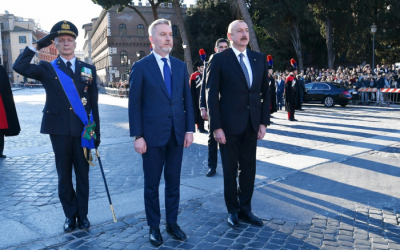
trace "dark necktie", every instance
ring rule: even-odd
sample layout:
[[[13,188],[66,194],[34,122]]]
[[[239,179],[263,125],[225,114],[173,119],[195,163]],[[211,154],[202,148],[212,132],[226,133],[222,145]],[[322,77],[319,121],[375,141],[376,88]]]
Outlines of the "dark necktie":
[[[165,58],[161,58],[161,59],[164,63],[163,71],[164,79],[168,93],[169,93],[170,99],[172,96],[172,85],[171,72],[170,68],[168,64],[168,60]]]
[[[71,67],[72,65],[70,61],[67,61],[66,65],[70,76],[72,78],[74,73],[73,72],[72,68]]]
[[[240,60],[240,65],[244,73],[249,89],[251,86],[250,79],[247,67],[246,66],[243,61],[243,56],[245,55],[241,53],[239,54]]]

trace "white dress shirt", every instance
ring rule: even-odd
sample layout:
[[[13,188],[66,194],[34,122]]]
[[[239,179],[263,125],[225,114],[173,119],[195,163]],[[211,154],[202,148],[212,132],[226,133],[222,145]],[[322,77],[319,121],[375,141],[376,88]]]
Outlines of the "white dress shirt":
[[[74,73],[75,73],[75,69],[76,57],[75,57],[70,60],[69,61],[71,64],[71,68]],[[68,61],[68,60],[64,58],[60,55],[60,57],[65,64],[66,66]]]
[[[245,56],[243,56],[243,61],[247,69],[249,76],[250,83],[250,87],[252,86],[253,78],[252,70],[249,59],[247,55],[247,49],[246,49],[242,52],[241,52],[235,48],[232,45],[232,49],[236,56],[238,60],[238,61],[240,65],[240,59],[239,54],[241,53]]]
[[[155,57],[160,70],[163,78],[164,80],[163,68],[164,70],[164,64],[165,64],[163,60],[160,60],[164,57],[162,57],[154,51],[151,53],[153,53]],[[163,58],[166,58],[171,71],[171,75],[172,75],[172,71],[170,59],[169,60],[169,55],[167,55]],[[192,131],[188,131],[185,133],[195,133]]]
[[[163,69],[164,67],[164,61],[161,59],[164,57],[162,57],[154,51],[153,52],[153,53],[155,57],[161,72],[163,79],[164,79]],[[170,55],[167,55],[163,58],[166,58],[171,71],[171,76],[172,74],[172,70],[170,61],[169,56]]]

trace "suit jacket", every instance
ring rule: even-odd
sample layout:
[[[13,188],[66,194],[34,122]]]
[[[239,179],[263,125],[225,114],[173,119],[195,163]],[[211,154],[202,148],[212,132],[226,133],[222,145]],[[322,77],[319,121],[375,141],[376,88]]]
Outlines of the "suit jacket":
[[[200,96],[199,100],[200,100],[199,104],[199,108],[205,108],[207,111],[206,96],[206,91],[205,91],[207,87],[205,83],[206,83],[207,70],[208,62],[205,62],[205,69],[203,73],[202,83],[201,85]]]
[[[27,47],[14,62],[13,69],[20,74],[27,77],[41,81],[46,91],[46,102],[43,111],[43,117],[40,132],[46,134],[71,136],[72,137],[80,137],[84,126],[82,122],[74,112],[71,106],[62,86],[52,65],[46,61],[40,61],[38,65],[34,64],[29,64],[36,53]],[[85,97],[87,101],[85,108],[89,118],[90,111],[92,111],[94,121],[96,122],[96,134],[100,135],[100,126],[98,106],[98,91],[96,79],[97,78],[95,66],[76,60],[75,67],[75,72],[72,79],[76,87],[81,98]],[[81,78],[80,73],[83,67],[90,68],[92,71],[93,81],[89,84]],[[69,74],[65,63],[58,57],[57,62],[58,67],[67,74]],[[83,90],[88,86],[87,93]]]
[[[173,128],[179,145],[183,145],[185,133],[195,131],[193,107],[186,64],[176,58],[169,56],[171,65],[172,79],[172,98],[170,98],[163,78],[154,54],[150,54],[132,66],[130,78],[129,105],[129,114],[130,136],[143,136],[148,146],[160,147],[166,145],[170,137]]]
[[[284,83],[286,83],[282,80],[278,80],[277,83],[277,91],[276,89],[277,94],[280,93],[278,94],[283,94],[285,87]]]
[[[251,66],[253,77],[253,82],[249,90],[244,73],[235,54],[231,48],[213,55],[209,62],[207,69],[207,74],[206,85],[209,89],[207,102],[209,113],[211,131],[222,128],[226,134],[241,134],[245,129],[250,118],[253,129],[257,132],[260,124],[268,125],[270,117],[270,102],[268,72],[268,65],[264,54],[252,51],[247,48],[247,53]]]

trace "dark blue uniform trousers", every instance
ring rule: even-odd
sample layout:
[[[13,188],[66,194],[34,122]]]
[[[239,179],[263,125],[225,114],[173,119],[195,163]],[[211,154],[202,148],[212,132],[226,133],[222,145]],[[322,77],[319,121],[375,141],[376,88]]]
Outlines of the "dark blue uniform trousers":
[[[55,155],[55,159],[58,176],[58,191],[60,200],[66,217],[73,217],[75,214],[82,218],[88,215],[89,185],[89,165],[84,155],[80,137],[73,137],[58,135],[50,135],[50,137]],[[73,187],[72,176],[72,169],[74,169],[76,177],[76,193]]]
[[[173,127],[168,143],[164,146],[160,147],[147,147],[147,152],[142,155],[143,160],[144,182],[144,195],[146,216],[148,225],[154,227],[159,226],[161,217],[160,213],[159,194],[159,186],[162,173],[164,169],[165,189],[165,198],[166,220],[167,223],[176,223],[178,214],[180,195],[180,180],[183,151],[183,145],[178,145]]]

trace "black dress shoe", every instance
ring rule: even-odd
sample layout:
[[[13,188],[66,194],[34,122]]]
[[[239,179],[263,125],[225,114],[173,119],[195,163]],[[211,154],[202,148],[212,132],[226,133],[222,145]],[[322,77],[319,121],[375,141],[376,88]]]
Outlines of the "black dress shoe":
[[[228,220],[228,225],[232,227],[237,227],[239,224],[238,215],[237,213],[233,213],[229,215]]]
[[[88,216],[85,216],[81,218],[79,216],[78,219],[78,225],[80,229],[88,229],[90,226],[90,222],[87,217]]]
[[[76,216],[74,216],[70,218],[67,217],[64,224],[64,231],[66,232],[70,232],[75,229],[76,225]]]
[[[163,244],[163,239],[161,235],[159,227],[150,227],[149,233],[149,237],[150,243],[156,246],[159,246]]]
[[[211,177],[215,175],[216,173],[216,169],[212,168],[209,168],[207,174],[206,175],[207,177]]]
[[[6,158],[6,155],[0,154],[0,158]]]
[[[208,133],[208,131],[204,129],[199,129],[198,131],[201,133]]]
[[[296,119],[290,119],[290,121],[299,121]]]
[[[167,223],[166,227],[166,231],[170,234],[171,234],[174,239],[182,241],[186,240],[186,234],[182,231],[177,223],[170,223],[172,224]]]
[[[261,219],[257,217],[251,212],[239,212],[239,215],[238,215],[241,220],[248,222],[254,225],[263,226],[263,223]]]

